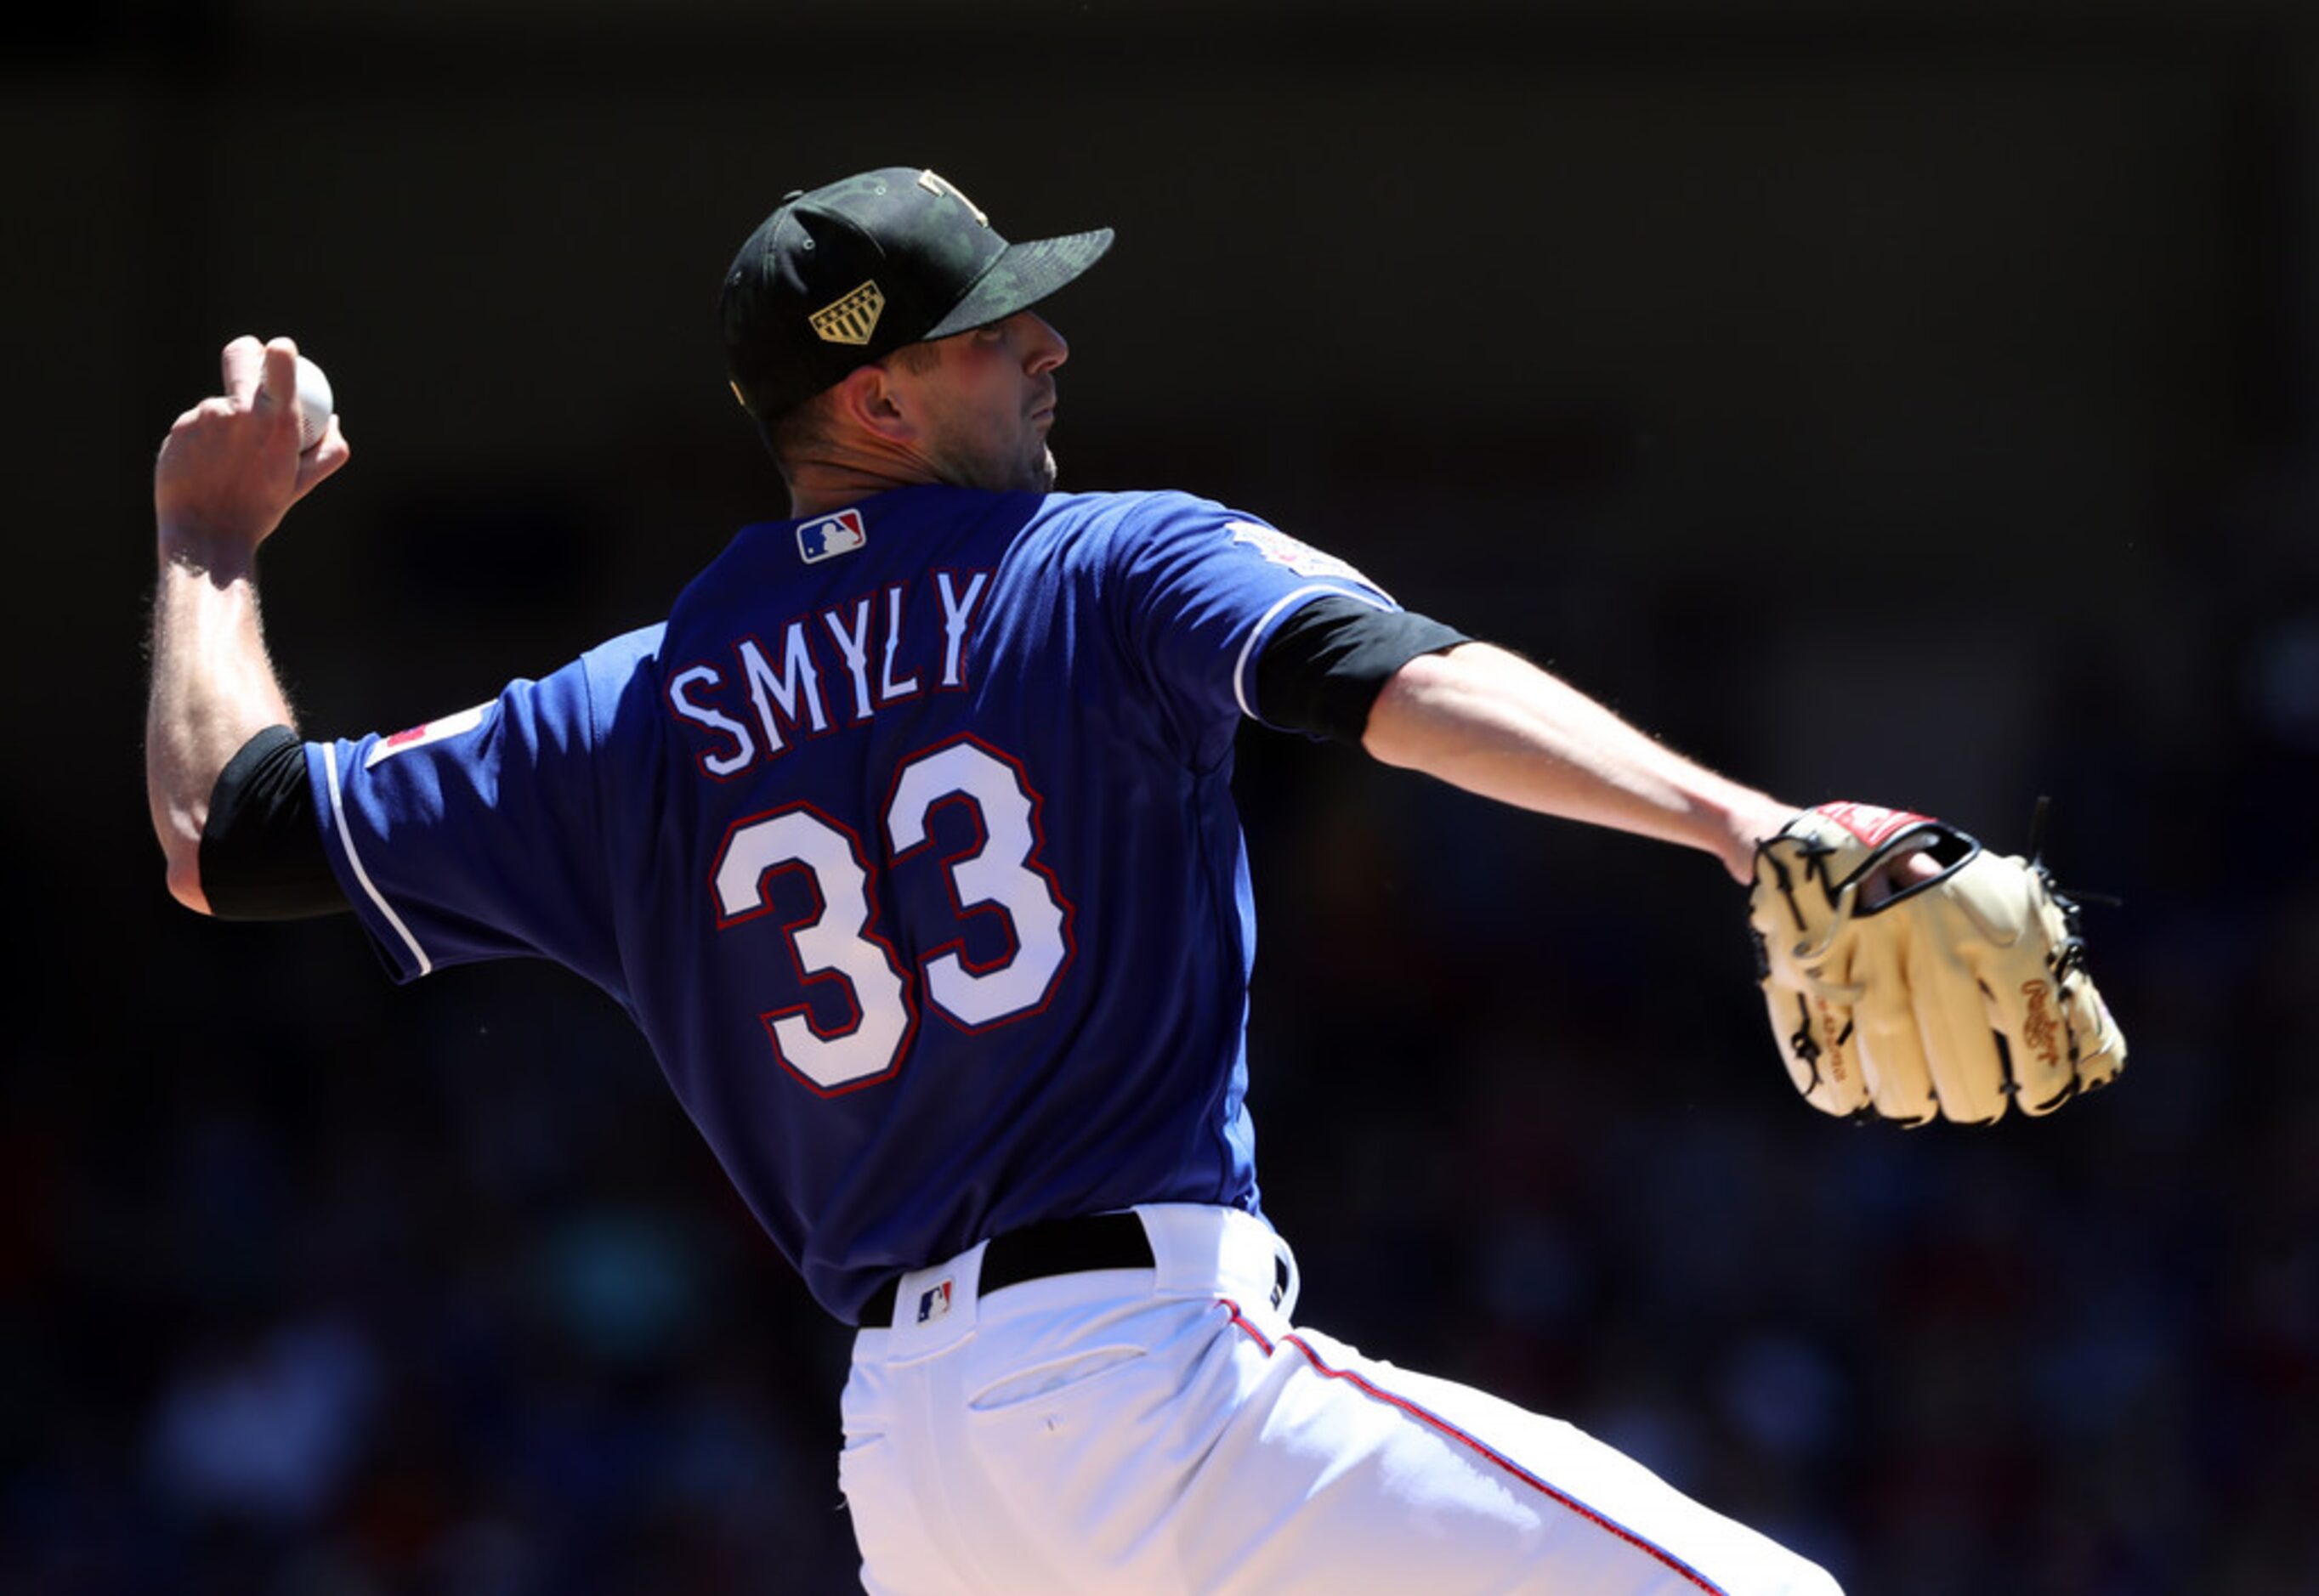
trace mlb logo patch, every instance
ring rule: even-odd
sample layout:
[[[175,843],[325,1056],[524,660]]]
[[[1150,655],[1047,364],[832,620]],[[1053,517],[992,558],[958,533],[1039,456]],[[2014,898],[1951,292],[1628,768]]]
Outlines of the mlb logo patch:
[[[804,563],[815,563],[859,549],[866,543],[866,523],[858,510],[849,509],[801,524],[797,530],[800,557]]]
[[[947,1314],[952,1305],[953,1281],[945,1279],[934,1287],[922,1293],[916,1312],[916,1323],[925,1324],[936,1321]]]

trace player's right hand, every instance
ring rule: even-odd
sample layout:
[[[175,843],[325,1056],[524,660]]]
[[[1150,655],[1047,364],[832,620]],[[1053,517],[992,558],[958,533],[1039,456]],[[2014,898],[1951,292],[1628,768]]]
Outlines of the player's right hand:
[[[155,467],[155,517],[164,552],[203,559],[250,553],[274,531],[290,507],[346,463],[351,449],[333,416],[325,437],[310,453],[300,454],[296,401],[296,345],[285,337],[265,343],[245,334],[226,346],[221,357],[224,392],[203,401],[179,417],[163,443]]]

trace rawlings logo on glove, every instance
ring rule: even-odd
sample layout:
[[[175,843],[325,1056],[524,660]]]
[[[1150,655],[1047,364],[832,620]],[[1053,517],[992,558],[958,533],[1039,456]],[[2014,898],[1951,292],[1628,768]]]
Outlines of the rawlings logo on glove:
[[[1962,1123],[1994,1123],[2012,1099],[2027,1114],[2042,1114],[2117,1076],[2127,1050],[2119,1030],[2084,970],[2077,909],[2035,858],[1991,855],[1971,835],[1925,816],[1839,802],[1800,813],[1757,849],[1748,915],[1773,1032],[1795,1087],[1815,1106],[1837,1116],[1869,1113],[1912,1125],[1941,1116]]]

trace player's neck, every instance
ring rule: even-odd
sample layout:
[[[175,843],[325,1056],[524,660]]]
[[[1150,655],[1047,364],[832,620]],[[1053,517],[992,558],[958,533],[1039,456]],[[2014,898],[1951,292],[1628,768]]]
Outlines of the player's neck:
[[[792,519],[826,513],[898,487],[935,482],[943,480],[929,462],[908,451],[885,449],[874,451],[841,449],[826,452],[811,458],[792,462],[787,473]]]
[[[791,518],[804,518],[827,513],[896,488],[936,481],[933,476],[859,472],[836,473],[799,471],[789,479]]]

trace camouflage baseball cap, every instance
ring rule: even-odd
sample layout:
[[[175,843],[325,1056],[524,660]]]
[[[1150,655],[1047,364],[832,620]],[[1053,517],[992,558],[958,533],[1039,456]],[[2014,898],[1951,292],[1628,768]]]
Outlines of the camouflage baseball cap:
[[[932,171],[891,167],[857,175],[809,192],[792,191],[745,242],[725,275],[720,306],[728,370],[735,395],[753,414],[769,420],[898,347],[989,324],[1035,304],[1086,271],[1113,243],[1110,228],[1010,245],[960,190]]]

